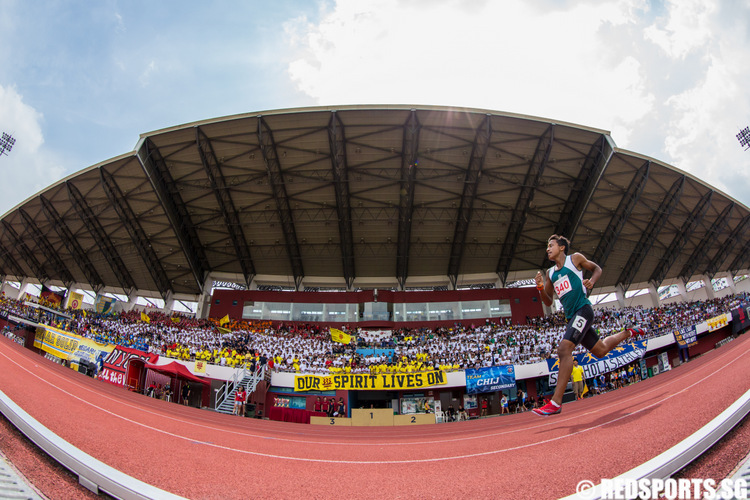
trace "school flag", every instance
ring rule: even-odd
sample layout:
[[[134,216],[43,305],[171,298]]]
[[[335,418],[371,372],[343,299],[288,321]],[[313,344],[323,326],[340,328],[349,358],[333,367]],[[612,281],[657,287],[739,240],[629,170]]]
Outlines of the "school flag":
[[[205,360],[196,360],[195,363],[195,370],[194,368],[195,373],[199,373],[204,374],[206,373],[206,369],[207,363]]]
[[[40,295],[40,299],[44,299],[41,301],[46,301],[46,303],[53,307],[60,307],[61,304],[64,297],[59,293],[55,292],[43,285]]]
[[[174,316],[170,318],[171,321],[176,324],[180,322],[180,318]]]
[[[340,330],[334,328],[330,328],[330,332],[332,341],[338,343],[349,344],[351,341],[351,336],[347,334]]]
[[[226,324],[230,322],[230,319],[228,314],[227,314],[219,320],[219,326],[223,326],[222,327]]]
[[[647,340],[639,340],[637,341],[618,345],[603,358],[597,358],[589,352],[573,356],[578,360],[580,366],[584,368],[584,379],[589,379],[605,373],[610,372],[640,359],[646,354]],[[559,368],[559,358],[547,359],[549,374],[549,386],[556,386]]]
[[[77,293],[70,293],[68,303],[68,308],[73,309],[81,309],[83,302],[83,294]]]
[[[97,313],[104,314],[110,314],[114,312],[114,306],[117,301],[117,299],[111,297],[103,296],[97,296],[95,305],[95,309]]]
[[[141,321],[145,322],[150,324],[150,318],[145,312],[141,311]]]

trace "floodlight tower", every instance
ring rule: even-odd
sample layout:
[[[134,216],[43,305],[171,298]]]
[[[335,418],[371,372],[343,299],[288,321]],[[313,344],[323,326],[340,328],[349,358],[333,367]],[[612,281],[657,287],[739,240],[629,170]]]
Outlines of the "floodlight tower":
[[[746,127],[739,132],[736,136],[741,146],[746,150],[750,149],[750,127]]]
[[[4,132],[3,131],[0,141],[0,156],[5,155],[10,151],[15,143],[15,138],[11,137],[13,136]]]

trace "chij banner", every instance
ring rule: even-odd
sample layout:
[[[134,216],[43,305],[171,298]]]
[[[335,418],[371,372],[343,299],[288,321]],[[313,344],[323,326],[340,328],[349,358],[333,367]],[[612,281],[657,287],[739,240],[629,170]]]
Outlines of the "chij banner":
[[[465,371],[466,381],[466,393],[472,394],[498,391],[515,387],[516,383],[515,374],[513,365],[497,366],[476,369],[468,369]]]
[[[444,385],[448,382],[445,371],[429,371],[404,374],[379,374],[375,375],[365,374],[339,374],[327,376],[309,375],[295,375],[295,391],[301,392],[308,391],[349,390],[408,390],[440,385]]]
[[[603,358],[597,358],[590,353],[578,354],[574,356],[578,361],[579,365],[583,367],[585,380],[602,374],[610,372],[638,360],[644,356],[646,352],[647,340],[639,340],[639,341],[618,345]],[[549,373],[549,383],[551,387],[557,385],[557,381],[559,366],[559,358],[547,359]]]

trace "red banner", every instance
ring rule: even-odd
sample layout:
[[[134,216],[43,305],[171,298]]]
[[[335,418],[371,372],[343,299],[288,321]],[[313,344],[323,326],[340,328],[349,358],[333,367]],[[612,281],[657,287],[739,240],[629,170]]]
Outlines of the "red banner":
[[[56,293],[44,286],[42,288],[40,295],[41,302],[47,301],[46,303],[54,307],[60,307],[61,304],[64,298],[63,294]]]
[[[127,363],[132,359],[139,359],[149,363],[155,363],[159,357],[157,354],[151,354],[138,350],[118,345],[104,360],[104,367],[100,375],[100,379],[111,383],[115,385],[124,386],[126,381],[126,377]]]

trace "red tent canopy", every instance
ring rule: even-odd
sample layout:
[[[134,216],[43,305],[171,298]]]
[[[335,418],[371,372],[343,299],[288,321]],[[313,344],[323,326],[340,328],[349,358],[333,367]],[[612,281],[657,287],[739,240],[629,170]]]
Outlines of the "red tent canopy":
[[[207,384],[209,383],[194,375],[183,365],[177,362],[172,362],[165,365],[158,365],[146,363],[144,368],[153,370],[163,374],[203,384]]]

